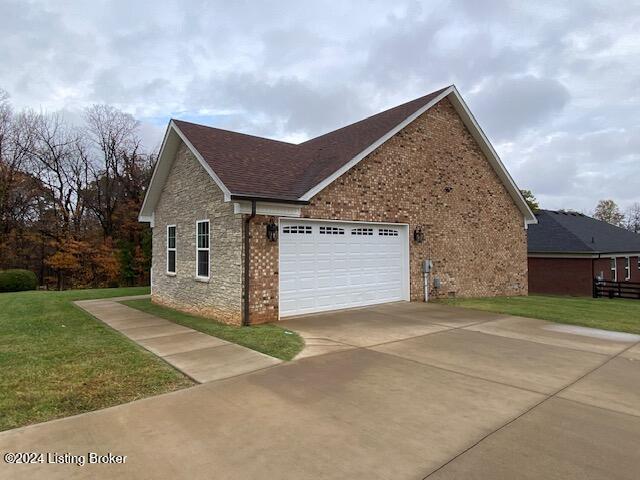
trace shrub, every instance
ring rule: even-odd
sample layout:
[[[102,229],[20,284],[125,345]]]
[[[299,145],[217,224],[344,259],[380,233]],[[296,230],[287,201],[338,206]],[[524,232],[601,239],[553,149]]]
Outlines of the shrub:
[[[0,292],[13,292],[29,290],[34,290],[37,288],[38,282],[36,275],[32,272],[28,270],[16,269],[0,271]]]

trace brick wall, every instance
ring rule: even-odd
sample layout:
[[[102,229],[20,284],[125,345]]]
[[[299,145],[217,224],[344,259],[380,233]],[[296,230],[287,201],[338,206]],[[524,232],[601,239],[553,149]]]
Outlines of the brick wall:
[[[625,257],[616,257],[617,273],[617,280],[619,281],[640,282],[640,270],[638,267],[638,256],[630,256],[630,280],[625,280]],[[594,275],[598,274],[602,271],[604,275],[604,279],[607,280],[613,281],[613,276],[611,270],[611,259],[609,258],[594,259]]]
[[[309,205],[302,208],[303,217],[312,218],[410,223],[410,234],[418,224],[423,227],[426,239],[421,245],[410,241],[410,290],[412,301],[423,300],[422,260],[429,258],[434,262],[433,276],[442,279],[442,289],[430,291],[432,296],[486,296],[527,294],[527,265],[526,236],[523,216],[449,101],[446,98],[314,197]],[[258,217],[252,229],[252,247],[250,308],[252,323],[278,320],[278,245],[267,241],[264,234],[264,218]]]
[[[578,296],[591,296],[593,292],[593,284],[592,280],[597,271],[592,272],[592,258],[528,258],[529,293]]]
[[[242,313],[242,217],[233,213],[233,203],[225,203],[223,193],[183,143],[179,149],[155,211],[155,225],[153,229],[152,300],[170,307],[207,316],[229,323],[240,324]],[[202,282],[195,279],[196,261],[196,220],[210,219],[210,281]],[[176,276],[166,274],[166,227],[170,224],[176,224],[177,246]]]

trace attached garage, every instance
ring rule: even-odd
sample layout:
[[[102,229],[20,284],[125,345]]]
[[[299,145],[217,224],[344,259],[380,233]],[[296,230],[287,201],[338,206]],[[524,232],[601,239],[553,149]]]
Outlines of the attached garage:
[[[152,301],[231,324],[247,325],[273,322],[283,317],[398,301],[423,301],[428,298],[527,294],[526,227],[537,220],[455,87],[449,86],[298,144],[258,137],[178,120],[170,121],[140,214],[140,221],[149,222],[153,228]],[[427,259],[433,264],[426,293],[422,266]],[[196,226],[209,225],[202,234]]]
[[[281,219],[279,239],[280,317],[363,306],[409,299],[409,281],[408,226],[404,224],[393,224],[291,219]]]

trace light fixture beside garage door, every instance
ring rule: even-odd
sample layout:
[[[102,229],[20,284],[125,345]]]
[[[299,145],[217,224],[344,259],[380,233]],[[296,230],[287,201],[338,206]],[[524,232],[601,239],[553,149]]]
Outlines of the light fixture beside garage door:
[[[278,227],[275,222],[275,220],[272,216],[266,226],[266,235],[268,240],[272,242],[273,242],[277,241],[278,235]]]
[[[413,234],[414,240],[417,243],[423,243],[424,239],[424,234],[422,228],[422,226],[417,226],[414,230]]]

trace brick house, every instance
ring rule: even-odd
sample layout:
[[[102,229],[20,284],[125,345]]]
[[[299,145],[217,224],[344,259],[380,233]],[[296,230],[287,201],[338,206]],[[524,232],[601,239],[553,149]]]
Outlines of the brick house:
[[[153,227],[152,301],[236,324],[271,322],[287,316],[397,301],[425,301],[425,297],[527,295],[526,227],[537,220],[456,89],[453,85],[298,145],[172,120],[169,124],[139,218]]]
[[[528,250],[529,292],[534,293],[579,296],[591,296],[593,291],[593,279],[599,277],[605,280],[623,282],[640,282],[640,235],[632,232],[575,212],[565,212],[542,210],[535,213],[539,223],[528,228]]]

